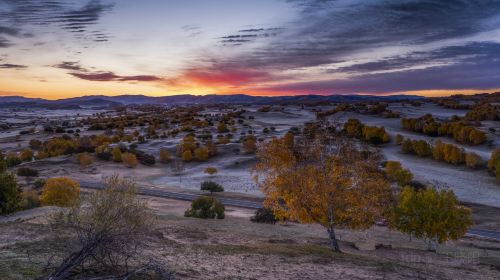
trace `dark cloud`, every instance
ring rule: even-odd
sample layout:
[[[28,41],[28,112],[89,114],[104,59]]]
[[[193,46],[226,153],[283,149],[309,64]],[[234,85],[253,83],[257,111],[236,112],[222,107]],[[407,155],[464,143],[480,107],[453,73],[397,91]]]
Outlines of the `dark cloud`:
[[[24,65],[13,64],[7,63],[3,63],[5,64],[0,64],[0,69],[14,69],[18,70],[25,69],[28,67]]]
[[[267,45],[235,59],[239,64],[249,67],[261,67],[284,69],[318,66],[344,60],[346,56],[366,51],[373,51],[379,48],[391,46],[412,46],[418,44],[431,43],[449,39],[456,39],[500,28],[498,17],[500,13],[500,0],[451,0],[447,1],[435,0],[390,0],[368,1],[354,0],[314,1],[296,0],[291,2],[302,10],[300,18],[290,23],[280,32],[270,39]]]
[[[367,73],[354,76],[344,79],[334,79],[311,82],[285,84],[259,89],[261,90],[298,93],[373,93],[371,94],[405,91],[451,89],[477,89],[500,88],[500,61],[497,57],[500,50],[500,44],[492,43],[479,44],[475,43],[465,46],[444,48],[435,52],[434,57],[448,53],[452,53],[462,55],[477,50],[476,56],[464,56],[459,62],[447,65],[436,66],[422,69],[415,69],[373,74]],[[361,70],[368,70],[363,66]],[[387,65],[379,62],[383,66]]]
[[[19,36],[20,32],[20,30],[15,28],[3,26],[0,26],[0,34],[4,34],[12,36]]]
[[[474,36],[484,32],[500,30],[500,0],[451,0],[447,1],[435,0],[289,0],[299,11],[298,18],[284,26],[272,36],[266,37],[264,43],[236,56],[230,57],[206,59],[205,63],[212,69],[223,69],[228,73],[245,69],[257,69],[271,73],[278,71],[298,70],[305,71],[309,68],[316,68],[315,73],[322,72],[323,81],[276,86],[277,90],[281,89],[299,90],[305,93],[316,90],[323,92],[376,92],[402,91],[421,89],[456,88],[463,86],[478,88],[490,86],[499,86],[499,78],[490,72],[499,73],[498,62],[499,45],[494,42],[469,41]],[[240,45],[248,42],[240,42],[236,40],[246,40],[252,41],[254,37],[243,38],[237,36],[268,33],[274,33],[262,28],[251,28],[221,38],[221,43]],[[380,59],[366,63],[356,63],[356,58],[365,60],[371,57],[381,57]],[[339,73],[351,78],[338,80]],[[335,64],[347,66],[335,68]],[[469,75],[460,69],[468,69]],[[420,77],[427,77],[430,82]],[[332,75],[332,79],[324,78]],[[417,80],[414,75],[420,75]],[[455,42],[452,47],[450,42]],[[230,42],[223,40],[235,40]]]
[[[10,41],[2,37],[0,37],[0,48],[5,48],[9,47],[13,45]]]
[[[87,70],[80,66],[79,62],[69,62],[65,61],[55,65],[52,67],[69,70],[76,71],[86,72]]]
[[[138,75],[128,76],[118,75],[113,72],[105,71],[92,71],[84,67],[78,62],[64,61],[58,64],[54,65],[52,67],[71,71],[68,74],[81,79],[91,81],[102,81],[104,82],[109,81],[132,82],[148,82],[159,81],[163,79],[157,76],[147,75]]]
[[[155,76],[147,75],[127,76],[123,76],[117,75],[112,72],[105,72],[83,73],[73,72],[68,74],[78,78],[90,81],[112,81],[135,82],[149,82],[163,80],[160,78]]]
[[[235,34],[228,35],[221,37],[219,42],[225,45],[234,46],[238,46],[244,43],[252,42],[260,38],[267,38],[276,36],[281,28],[255,28],[251,29],[244,29],[240,30]]]
[[[495,60],[500,52],[500,44],[492,42],[475,42],[465,45],[443,47],[439,49],[425,52],[421,51],[416,52],[412,52],[406,55],[400,55],[386,58],[386,59],[365,63],[352,65],[328,71],[333,72],[360,74],[367,73],[374,71],[394,71],[417,66],[425,67],[427,65],[431,66],[437,64],[443,64],[480,63],[485,61],[485,58]]]
[[[44,32],[48,32],[47,26],[56,26],[72,33],[78,38],[98,42],[106,41],[107,38],[97,38],[92,34],[94,25],[98,22],[103,13],[112,9],[113,5],[104,3],[98,0],[91,0],[82,5],[80,1],[68,1],[52,0],[48,1],[28,0],[1,0],[2,5],[0,8],[0,34],[7,34],[11,36],[22,37],[32,37],[37,33]],[[29,29],[29,32],[22,32],[22,29]],[[13,29],[11,26],[17,26]]]

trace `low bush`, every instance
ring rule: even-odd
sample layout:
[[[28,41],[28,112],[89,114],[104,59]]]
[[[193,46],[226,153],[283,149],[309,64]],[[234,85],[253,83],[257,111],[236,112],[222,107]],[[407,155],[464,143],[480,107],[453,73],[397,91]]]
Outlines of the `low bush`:
[[[201,185],[200,189],[203,191],[208,191],[212,194],[214,192],[223,192],[224,190],[224,188],[220,185],[212,181],[205,181],[201,183]]]
[[[91,156],[87,153],[81,153],[77,155],[76,158],[80,165],[84,166],[88,166],[92,164],[93,162],[93,160]]]
[[[54,205],[59,206],[66,207],[74,205],[77,201],[79,197],[80,192],[80,188],[79,183],[67,177],[60,177],[58,178],[51,178],[47,180],[43,188],[41,198],[42,203],[46,205]]]
[[[274,214],[271,209],[267,208],[260,208],[258,209],[257,209],[253,217],[250,219],[252,222],[261,223],[275,224],[277,221],[276,216],[275,218]]]
[[[121,156],[122,162],[123,160],[124,165],[130,168],[132,168],[136,167],[138,163],[137,159],[135,155],[130,153],[123,153]]]
[[[220,219],[224,219],[225,215],[225,208],[216,198],[207,196],[201,196],[192,202],[190,209],[186,210],[184,217],[191,217],[207,219],[213,219],[215,218]]]
[[[39,173],[37,170],[25,167],[20,167],[22,168],[17,169],[17,174],[18,176],[29,177],[36,177],[40,174]]]

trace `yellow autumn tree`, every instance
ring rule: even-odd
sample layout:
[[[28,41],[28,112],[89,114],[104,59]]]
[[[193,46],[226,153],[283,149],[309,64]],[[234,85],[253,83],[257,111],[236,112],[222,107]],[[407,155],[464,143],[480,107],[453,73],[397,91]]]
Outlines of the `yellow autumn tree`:
[[[134,154],[125,152],[121,156],[121,158],[125,166],[129,168],[134,168],[137,166],[138,162],[137,158]]]
[[[394,226],[400,231],[411,235],[417,238],[421,238],[428,242],[428,249],[434,249],[436,243],[442,243],[448,240],[456,240],[465,235],[468,229],[472,224],[472,218],[470,209],[460,206],[456,197],[452,190],[444,190],[438,191],[433,188],[429,188],[417,191],[409,187],[405,187],[399,195],[398,203],[394,211],[395,215],[394,222]]]
[[[81,154],[77,154],[76,158],[79,163],[83,166],[87,166],[91,165],[93,161],[91,156],[87,153],[79,153]]]
[[[112,153],[112,158],[114,162],[122,162],[122,154],[121,149],[117,146],[115,146],[112,150],[111,155]]]
[[[75,204],[79,196],[80,190],[80,186],[77,182],[70,178],[66,177],[60,177],[56,178],[52,178],[48,179],[43,187],[41,198],[41,202],[46,205],[54,205],[58,206],[65,207],[71,206]]]
[[[213,175],[217,173],[218,172],[217,168],[213,167],[207,167],[204,171],[204,173],[211,175]]]
[[[333,250],[340,251],[335,232],[335,228],[367,229],[377,221],[389,215],[388,207],[392,198],[390,185],[383,173],[377,167],[377,160],[369,153],[360,150],[348,139],[338,136],[325,142],[324,139],[306,140],[295,141],[293,148],[289,147],[284,139],[274,139],[262,146],[257,153],[258,162],[255,169],[256,181],[260,188],[266,196],[264,205],[272,210],[277,218],[282,220],[287,219],[295,220],[304,223],[318,223],[327,229]]]
[[[256,149],[257,151],[256,137],[252,135],[247,135],[249,136],[246,136],[243,142],[243,149],[245,153],[255,153]]]
[[[205,161],[207,160],[209,156],[208,149],[205,147],[199,147],[194,150],[194,153],[196,160],[201,161]]]

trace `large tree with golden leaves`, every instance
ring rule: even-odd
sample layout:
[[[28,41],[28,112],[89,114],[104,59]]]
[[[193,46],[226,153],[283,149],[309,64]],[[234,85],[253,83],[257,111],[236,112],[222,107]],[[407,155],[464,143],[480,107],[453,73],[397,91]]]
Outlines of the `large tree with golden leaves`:
[[[389,215],[392,197],[390,185],[386,180],[383,173],[378,169],[378,160],[374,155],[348,139],[337,136],[327,139],[323,135],[322,139],[298,139],[290,146],[290,139],[274,139],[260,147],[257,155],[259,160],[255,170],[257,183],[266,196],[264,204],[273,210],[276,217],[282,220],[287,219],[298,221],[304,223],[318,223],[327,229],[333,250],[340,251],[335,232],[335,228],[343,228],[363,230],[368,228],[381,219]]]

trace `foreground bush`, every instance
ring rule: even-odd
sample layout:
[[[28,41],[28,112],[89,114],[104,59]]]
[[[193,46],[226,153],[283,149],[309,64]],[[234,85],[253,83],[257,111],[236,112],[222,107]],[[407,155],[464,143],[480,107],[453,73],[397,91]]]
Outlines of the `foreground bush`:
[[[66,207],[73,206],[77,201],[79,197],[80,189],[79,183],[67,177],[60,177],[58,178],[51,178],[47,180],[43,188],[41,198],[42,203],[46,205],[53,205],[57,206]]]
[[[146,204],[136,198],[136,188],[133,182],[114,176],[104,180],[104,189],[91,193],[83,202],[76,205],[60,215],[54,221],[56,226],[63,225],[71,232],[71,246],[61,246],[63,251],[61,255],[65,256],[60,265],[51,272],[48,279],[161,279],[167,280],[172,279],[172,273],[157,260],[153,260],[146,249],[153,236],[154,228],[154,220]]]
[[[22,200],[21,194],[21,190],[18,185],[14,174],[7,172],[3,171],[2,173],[0,170],[0,215],[8,214],[16,211],[20,208],[20,204]]]
[[[212,181],[205,181],[201,183],[200,189],[203,191],[208,191],[212,194],[214,192],[223,192],[224,190],[224,188],[220,185],[219,184]]]
[[[225,215],[225,208],[216,198],[212,197],[205,196],[201,196],[192,202],[191,208],[186,211],[184,215],[186,217],[191,217],[207,219],[213,219],[215,218],[220,219],[224,219]]]
[[[250,220],[253,222],[260,223],[265,223],[274,224],[278,221],[277,220],[272,210],[268,208],[261,208],[257,209],[254,215]]]
[[[424,190],[415,191],[410,187],[405,187],[400,194],[398,200],[399,201],[395,209],[395,227],[402,232],[409,234],[417,238],[421,238],[428,242],[428,249],[434,249],[436,243],[442,243],[448,240],[456,240],[464,236],[468,229],[472,224],[472,218],[470,209],[460,206],[456,197],[452,191],[443,190],[438,191],[433,188],[428,188]]]

